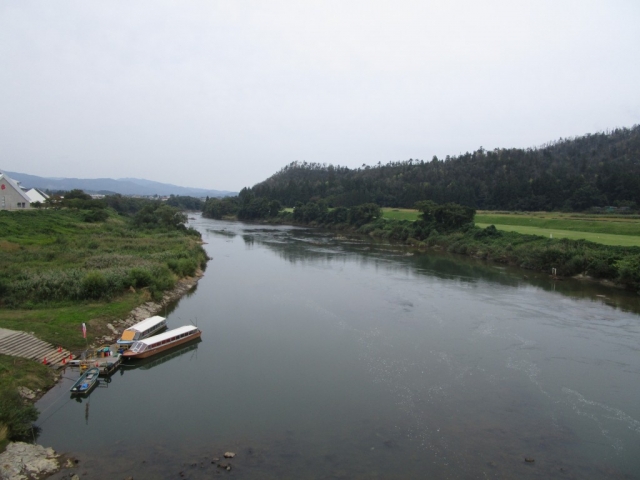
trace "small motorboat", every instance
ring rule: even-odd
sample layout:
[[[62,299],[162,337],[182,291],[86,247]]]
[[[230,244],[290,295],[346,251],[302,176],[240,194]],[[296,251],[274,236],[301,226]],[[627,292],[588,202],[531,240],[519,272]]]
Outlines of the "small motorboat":
[[[72,395],[85,395],[89,393],[97,384],[100,371],[98,367],[91,367],[85,371],[70,389]]]

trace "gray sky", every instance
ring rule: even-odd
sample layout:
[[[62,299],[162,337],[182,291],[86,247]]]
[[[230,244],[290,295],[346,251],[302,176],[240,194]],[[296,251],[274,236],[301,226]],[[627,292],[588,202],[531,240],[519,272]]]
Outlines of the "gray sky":
[[[551,140],[640,123],[640,2],[636,0],[434,1],[297,1],[50,1],[0,0],[0,169],[44,176],[75,177],[138,177],[187,186],[233,190],[256,184],[293,160],[357,166],[412,158],[429,159],[478,149],[537,146]]]

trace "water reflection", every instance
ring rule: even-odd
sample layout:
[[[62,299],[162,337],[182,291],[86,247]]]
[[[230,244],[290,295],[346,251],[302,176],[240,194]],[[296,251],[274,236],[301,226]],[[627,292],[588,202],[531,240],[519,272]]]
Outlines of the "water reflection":
[[[399,244],[394,244],[357,237],[346,237],[341,233],[325,232],[311,229],[273,230],[234,224],[228,228],[238,228],[246,245],[251,245],[255,242],[274,252],[280,258],[292,263],[343,263],[355,261],[364,266],[372,265],[377,266],[384,264],[385,269],[413,275],[427,275],[446,280],[452,280],[473,284],[486,281],[510,287],[532,286],[575,298],[588,299],[630,312],[640,313],[640,296],[635,293],[622,290],[586,280],[564,279],[554,279],[549,275],[488,262],[483,260],[432,250],[425,252]]]
[[[135,359],[130,360],[121,364],[120,369],[120,375],[124,375],[126,371],[137,369],[148,370],[186,354],[190,352],[195,354],[198,348],[198,344],[202,342],[202,338],[197,338],[185,344],[167,351],[160,353],[148,358],[135,360]]]
[[[190,350],[155,359],[115,377],[109,389],[93,396],[90,427],[77,423],[83,412],[66,404],[45,422],[41,441],[61,449],[79,452],[106,478],[133,476],[143,478],[209,478],[221,470],[212,462],[225,451],[235,451],[233,476],[240,478],[622,478],[633,476],[640,468],[640,383],[640,324],[637,316],[604,305],[602,294],[623,305],[627,295],[570,281],[554,283],[547,277],[437,252],[423,253],[381,242],[300,228],[259,226],[195,219],[212,262],[195,295],[181,300],[169,320],[198,318],[205,342]],[[112,419],[134,426],[121,437]]]

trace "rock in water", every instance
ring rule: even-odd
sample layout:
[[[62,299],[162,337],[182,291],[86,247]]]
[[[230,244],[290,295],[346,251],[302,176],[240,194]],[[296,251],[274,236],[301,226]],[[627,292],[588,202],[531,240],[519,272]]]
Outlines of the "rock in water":
[[[224,458],[234,458],[236,454],[232,452],[225,452],[224,454]]]

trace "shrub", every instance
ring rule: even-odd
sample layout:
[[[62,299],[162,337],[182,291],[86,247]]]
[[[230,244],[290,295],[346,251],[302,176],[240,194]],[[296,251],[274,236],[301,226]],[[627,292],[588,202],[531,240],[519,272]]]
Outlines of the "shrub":
[[[36,421],[38,417],[38,412],[34,405],[25,403],[16,390],[3,391],[0,397],[0,428],[4,425],[8,431],[8,438],[12,440],[22,440],[26,439],[31,431],[32,423]]]
[[[198,267],[198,263],[195,259],[189,258],[181,258],[176,260],[171,260],[167,262],[167,266],[177,275],[180,277],[189,276],[193,276],[196,272]]]
[[[98,271],[91,271],[83,278],[82,285],[83,297],[90,299],[99,299],[107,294],[107,282],[103,274]]]
[[[129,285],[135,288],[141,288],[149,286],[152,284],[153,280],[152,274],[149,270],[141,268],[132,268],[128,274],[128,281]]]
[[[625,283],[630,284],[637,288],[640,286],[640,255],[634,255],[636,256],[631,256],[617,262],[618,272],[619,270],[619,280]]]
[[[82,217],[84,221],[89,223],[100,222],[104,221],[108,219],[109,215],[107,211],[103,209],[96,209],[83,212]]]

